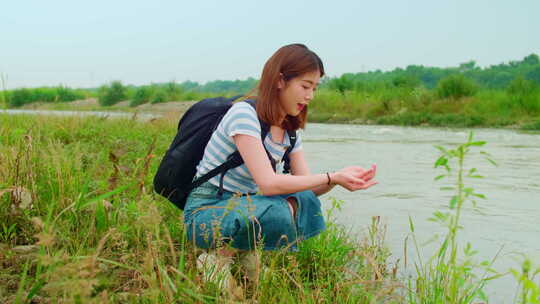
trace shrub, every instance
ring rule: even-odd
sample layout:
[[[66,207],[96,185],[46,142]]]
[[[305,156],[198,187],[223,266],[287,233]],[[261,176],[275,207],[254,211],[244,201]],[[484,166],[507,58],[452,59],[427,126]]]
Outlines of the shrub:
[[[179,100],[181,99],[183,91],[181,86],[175,82],[171,81],[171,82],[166,83],[164,89],[168,98],[167,99],[168,101]]]
[[[26,88],[21,88],[23,89],[18,89],[11,91],[11,92],[8,96],[7,102],[9,107],[19,107],[32,102],[31,98],[31,94],[30,90]]]
[[[478,88],[476,84],[471,80],[467,78],[461,74],[453,74],[442,79],[438,82],[437,86],[436,91],[439,97],[444,98],[449,98],[458,99],[464,97],[473,96],[476,92]]]
[[[148,103],[152,97],[155,91],[153,87],[143,86],[138,88],[135,92],[133,97],[130,103],[130,106],[133,107],[146,103]]]
[[[153,97],[151,98],[151,102],[152,104],[159,103],[167,102],[168,101],[168,97],[166,92],[164,90],[160,89],[161,90],[157,90]]]
[[[540,112],[540,91],[537,84],[533,81],[525,79],[521,75],[512,80],[506,90],[508,95],[511,106],[518,106],[522,109],[529,114],[534,114]]]
[[[392,80],[392,84],[396,87],[403,88],[410,88],[412,89],[420,86],[421,82],[419,78],[413,75],[409,75],[405,74],[406,75],[401,75],[396,77]]]
[[[509,84],[506,89],[507,93],[513,95],[527,95],[531,94],[536,90],[538,86],[537,85],[534,81],[528,80],[522,77],[522,76],[518,76],[512,80]]]
[[[84,93],[83,92],[79,90],[75,90],[64,86],[59,86],[55,88],[56,92],[57,101],[67,102],[85,98],[86,97]]]
[[[109,85],[105,85],[100,88],[98,94],[98,100],[100,105],[105,106],[110,106],[115,104],[127,98],[127,88],[119,81],[114,81]]]

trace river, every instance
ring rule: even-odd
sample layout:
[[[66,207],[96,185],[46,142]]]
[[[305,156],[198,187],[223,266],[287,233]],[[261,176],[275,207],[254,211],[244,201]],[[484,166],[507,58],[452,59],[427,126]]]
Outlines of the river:
[[[332,197],[345,201],[342,210],[335,215],[338,222],[346,226],[354,233],[366,232],[372,216],[379,216],[387,226],[386,240],[393,254],[391,261],[401,260],[402,275],[415,273],[411,261],[416,255],[411,242],[408,246],[408,268],[403,268],[404,242],[409,232],[409,215],[414,223],[416,236],[420,243],[425,243],[437,233],[442,234],[446,230],[439,224],[428,220],[435,210],[447,211],[452,192],[440,190],[441,186],[448,186],[450,181],[434,181],[434,177],[445,172],[441,169],[434,169],[434,163],[440,153],[433,145],[438,145],[450,148],[466,141],[469,130],[455,130],[439,128],[314,124],[309,124],[303,135],[304,146],[308,161],[313,172],[324,172],[355,164],[367,168],[374,162],[378,167],[377,179],[379,184],[365,191],[352,192],[342,189],[336,189],[322,198],[325,203]],[[478,253],[475,257],[476,261],[490,260],[502,249],[493,267],[502,273],[512,268],[520,269],[518,253],[528,254],[538,266],[540,261],[540,133],[524,133],[512,130],[492,129],[474,129],[474,139],[488,142],[484,147],[472,149],[471,156],[464,160],[467,168],[475,167],[485,178],[465,180],[466,185],[487,196],[487,200],[477,199],[480,211],[474,211],[470,203],[462,214],[462,224],[464,229],[459,232],[462,243],[469,242]],[[492,303],[512,303],[517,286],[514,279],[510,275],[490,282],[486,290]],[[422,254],[425,259],[434,253],[435,243],[421,248]],[[487,151],[497,163],[496,167],[483,159],[478,152]]]
[[[453,147],[466,141],[469,130],[458,129],[349,125],[309,124],[302,135],[306,156],[312,172],[322,172],[333,171],[349,165],[359,165],[367,168],[374,162],[378,167],[377,179],[379,184],[365,191],[351,192],[338,188],[323,196],[322,200],[327,209],[331,197],[344,201],[341,211],[335,213],[337,221],[350,229],[352,233],[361,234],[366,232],[373,216],[380,216],[387,228],[386,241],[392,252],[391,261],[400,261],[401,276],[414,274],[413,260],[416,255],[410,242],[408,246],[408,268],[404,268],[404,241],[410,233],[409,215],[414,222],[416,236],[420,244],[430,240],[437,233],[442,234],[446,230],[438,224],[427,220],[437,210],[446,211],[452,193],[438,188],[448,185],[449,181],[434,181],[434,177],[443,173],[442,169],[434,169],[433,165],[439,154],[434,145]],[[473,154],[465,160],[467,168],[475,167],[486,178],[467,180],[466,185],[487,196],[486,200],[478,200],[479,211],[474,211],[469,204],[461,216],[464,229],[459,232],[462,243],[469,242],[478,253],[475,257],[476,261],[491,260],[501,250],[493,266],[497,271],[505,272],[512,268],[520,269],[519,254],[527,254],[538,266],[540,262],[540,166],[540,133],[526,133],[513,130],[493,129],[474,129],[474,139],[488,142],[484,147],[472,149]],[[512,303],[518,283],[509,275],[490,282],[486,289],[491,303]],[[19,114],[91,115],[132,118],[133,113],[12,110],[0,110],[0,113]],[[435,243],[420,248],[424,259],[434,254]],[[499,165],[495,167],[483,159],[478,152],[482,150],[488,152]],[[137,114],[138,119],[147,120],[158,116],[151,114]]]

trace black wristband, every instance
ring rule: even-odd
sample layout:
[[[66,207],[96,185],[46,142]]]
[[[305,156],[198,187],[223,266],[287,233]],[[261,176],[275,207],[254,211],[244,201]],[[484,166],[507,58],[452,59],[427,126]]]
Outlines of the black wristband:
[[[330,176],[328,172],[326,172],[326,173],[328,180],[327,185],[330,185],[331,184],[331,180]]]

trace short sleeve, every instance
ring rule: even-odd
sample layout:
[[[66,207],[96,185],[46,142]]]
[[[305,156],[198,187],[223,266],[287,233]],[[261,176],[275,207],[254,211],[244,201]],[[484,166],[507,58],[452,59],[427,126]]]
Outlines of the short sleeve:
[[[297,131],[296,132],[296,141],[295,145],[290,153],[291,154],[292,154],[303,149],[302,144],[302,137],[301,132]]]
[[[235,135],[240,134],[249,135],[257,138],[261,138],[261,129],[259,121],[255,110],[252,106],[245,102],[238,102],[233,105],[226,114],[223,119],[224,132],[227,136],[231,137]]]

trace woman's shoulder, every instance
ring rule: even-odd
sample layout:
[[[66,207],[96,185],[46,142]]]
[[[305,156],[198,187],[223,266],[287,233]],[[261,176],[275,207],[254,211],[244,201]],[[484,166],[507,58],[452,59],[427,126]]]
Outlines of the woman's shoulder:
[[[234,103],[227,113],[227,117],[230,118],[236,118],[239,116],[246,118],[250,118],[256,120],[258,120],[256,110],[249,104],[247,102],[241,101],[242,102],[238,102]]]
[[[235,102],[231,108],[231,110],[242,111],[248,111],[254,113],[256,113],[255,108],[250,105],[247,101],[238,101],[240,102]]]

